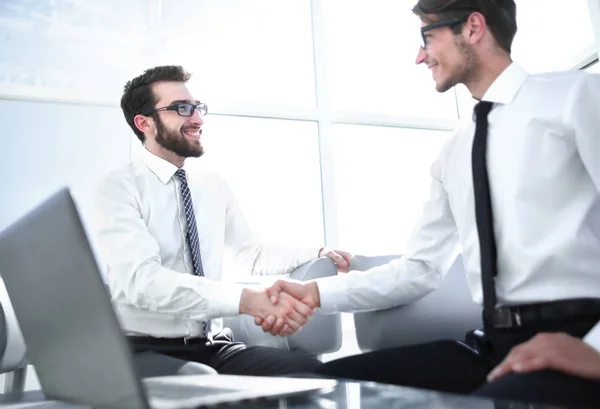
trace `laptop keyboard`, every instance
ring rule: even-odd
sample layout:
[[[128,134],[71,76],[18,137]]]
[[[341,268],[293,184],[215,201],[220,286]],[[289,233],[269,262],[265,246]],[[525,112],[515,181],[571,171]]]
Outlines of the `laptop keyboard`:
[[[155,383],[148,379],[145,379],[144,383],[147,393],[151,397],[157,399],[169,400],[186,399],[198,396],[213,396],[235,392],[238,390],[202,386],[189,384],[169,383]]]

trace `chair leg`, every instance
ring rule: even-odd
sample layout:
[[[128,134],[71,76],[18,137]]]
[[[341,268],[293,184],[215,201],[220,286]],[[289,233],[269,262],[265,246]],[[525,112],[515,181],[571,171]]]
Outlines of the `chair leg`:
[[[5,384],[4,393],[8,394],[11,393],[20,393],[24,392],[25,388],[25,383],[27,372],[27,367],[25,366],[5,374]]]

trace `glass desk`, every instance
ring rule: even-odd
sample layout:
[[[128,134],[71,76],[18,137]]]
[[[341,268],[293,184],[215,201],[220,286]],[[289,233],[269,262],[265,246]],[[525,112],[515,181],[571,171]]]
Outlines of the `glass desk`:
[[[562,409],[555,406],[522,403],[503,401],[494,401],[486,399],[442,393],[382,384],[360,382],[340,382],[333,390],[307,396],[292,397],[269,401],[246,402],[231,406],[232,408],[265,409],[353,409]]]
[[[249,409],[562,409],[555,406],[551,406],[503,401],[497,401],[435,392],[375,383],[339,382],[336,387],[330,390],[278,399],[247,401],[231,404],[231,403],[213,406],[210,408]],[[78,405],[46,400],[41,391],[30,391],[16,396],[0,395],[0,409],[23,409],[28,408],[45,409],[82,409],[87,407]]]

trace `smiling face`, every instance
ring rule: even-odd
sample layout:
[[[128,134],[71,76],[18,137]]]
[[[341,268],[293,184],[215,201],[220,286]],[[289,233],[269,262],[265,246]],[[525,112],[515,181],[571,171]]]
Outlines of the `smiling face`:
[[[179,116],[177,109],[171,110],[159,110],[181,103],[197,104],[184,82],[168,81],[162,81],[151,84],[155,102],[154,106],[155,112],[151,115],[136,115],[135,120],[136,126],[144,133],[146,149],[179,167],[183,165],[185,158],[192,157],[199,157],[205,152],[201,143],[203,120],[198,110],[194,108],[192,116]]]
[[[178,156],[183,158],[192,157],[200,157],[204,152],[201,142],[202,128],[204,122],[197,109],[194,111],[191,117],[181,116],[175,110],[157,111],[156,132],[155,139],[158,144],[165,149],[174,153]],[[195,104],[196,102],[184,82],[160,82],[152,85],[152,89],[155,96],[157,108],[169,106],[179,103],[185,102]]]
[[[427,31],[423,35],[425,43],[425,47],[420,47],[417,55],[416,64],[425,64],[431,71],[438,92],[444,92],[456,85],[460,83],[465,84],[476,75],[479,65],[479,61],[474,48],[463,37],[463,33],[455,34],[449,26],[435,28]],[[428,23],[423,22],[421,26],[426,26]]]

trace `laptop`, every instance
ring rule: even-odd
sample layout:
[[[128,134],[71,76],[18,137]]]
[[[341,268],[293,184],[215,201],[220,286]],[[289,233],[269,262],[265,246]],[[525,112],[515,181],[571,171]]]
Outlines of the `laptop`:
[[[142,408],[192,408],[258,398],[280,397],[334,387],[336,380],[218,375],[172,376],[140,379],[135,368],[131,349],[118,322],[101,276],[96,258],[75,204],[69,190],[65,188],[56,193],[5,230],[0,235],[0,271],[20,325],[28,351],[28,356],[35,368],[44,393],[48,398],[97,407]]]

